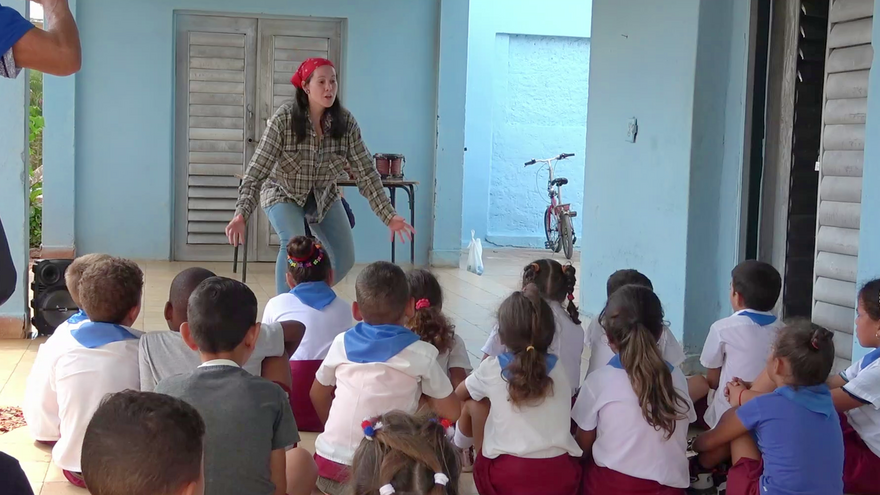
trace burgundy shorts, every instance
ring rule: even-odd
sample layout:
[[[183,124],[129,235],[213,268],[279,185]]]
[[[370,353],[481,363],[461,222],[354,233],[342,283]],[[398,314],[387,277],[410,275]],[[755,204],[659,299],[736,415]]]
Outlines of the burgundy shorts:
[[[296,422],[298,431],[313,432],[323,432],[324,426],[313,406],[310,396],[310,391],[315,379],[316,373],[322,362],[321,360],[310,360],[306,361],[290,361],[291,379],[291,390],[289,394],[289,400]]]
[[[615,471],[605,467],[601,467],[590,461],[584,471],[582,495],[602,495],[606,494],[625,495],[685,495],[685,489],[665,486],[655,481],[637,478]]]
[[[316,453],[314,457],[318,470],[318,476],[340,483],[344,483],[348,481],[350,474],[350,467],[322,457]]]
[[[507,455],[502,455],[494,459],[488,459],[479,453],[474,464],[474,482],[480,495],[574,495],[578,493],[582,475],[579,459],[566,454],[558,457],[541,459],[528,459]]]
[[[760,495],[760,479],[763,473],[763,461],[756,460],[743,457],[728,471],[726,495]]]
[[[846,414],[840,413],[839,417],[843,434],[845,458],[844,465],[844,493],[858,495],[880,495],[880,459],[874,454],[848,422]]]

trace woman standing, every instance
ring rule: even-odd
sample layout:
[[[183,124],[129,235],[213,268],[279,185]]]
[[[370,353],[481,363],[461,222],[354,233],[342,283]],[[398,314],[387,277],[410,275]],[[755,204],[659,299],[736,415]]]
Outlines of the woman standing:
[[[235,215],[225,229],[230,244],[237,245],[243,243],[247,220],[255,209],[258,190],[260,194],[260,204],[278,235],[281,244],[276,264],[276,290],[278,294],[289,291],[285,277],[288,268],[287,243],[293,237],[304,235],[304,219],[308,219],[314,233],[329,251],[336,281],[342,280],[354,264],[354,244],[349,220],[342,203],[336,182],[349,167],[355,177],[360,191],[376,214],[401,241],[411,239],[414,230],[392,207],[361,135],[360,128],[352,115],[342,107],[337,97],[338,86],[336,72],[331,61],[320,58],[311,58],[302,63],[290,81],[297,88],[294,100],[283,105],[272,116],[242,180]]]

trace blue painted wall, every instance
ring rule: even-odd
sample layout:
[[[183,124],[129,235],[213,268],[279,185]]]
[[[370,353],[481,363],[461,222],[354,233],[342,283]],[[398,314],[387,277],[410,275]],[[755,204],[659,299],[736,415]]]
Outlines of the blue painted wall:
[[[546,188],[548,173],[546,167],[523,168],[523,163],[532,158],[546,158],[563,152],[575,153],[575,157],[559,162],[556,168],[556,176],[569,178],[569,185],[563,187],[563,200],[571,204],[575,211],[581,211],[583,194],[584,156],[582,152],[585,148],[590,44],[589,39],[539,36],[497,34],[495,68],[492,76],[495,89],[492,116],[492,156],[490,164],[489,215],[485,239],[496,245],[543,248],[545,239],[543,225],[544,211],[549,203]]]
[[[174,46],[174,10],[347,18],[343,102],[358,119],[370,150],[402,152],[407,156],[407,176],[423,182],[417,196],[418,262],[426,262],[431,236],[436,128],[439,1],[380,0],[367,3],[354,0],[329,2],[266,0],[243,2],[232,0],[94,0],[79,3],[77,13],[85,59],[76,83],[76,242],[80,252],[102,251],[140,259],[169,259],[173,210],[172,189]],[[352,191],[348,196],[359,219],[355,232],[358,262],[388,258],[387,229],[372,215],[365,201]],[[394,78],[376,77],[377,67],[393,69]]]
[[[522,169],[522,163],[539,155],[546,145],[547,156],[564,151],[561,146],[579,147],[576,153],[582,156],[584,111],[573,108],[555,120],[558,130],[552,141],[544,141],[548,133],[532,127],[536,134],[526,132],[527,122],[532,118],[547,125],[546,109],[560,101],[581,107],[587,90],[584,79],[589,71],[589,55],[583,57],[585,39],[578,42],[562,38],[590,38],[592,0],[507,0],[502,4],[495,0],[471,0],[470,5],[465,141],[466,145],[461,234],[462,243],[470,241],[470,230],[475,230],[478,237],[485,238],[492,232],[510,240],[529,240],[540,225],[541,205],[535,192],[535,205],[522,206],[506,199],[508,193],[517,191],[516,202],[527,197],[524,184],[534,192],[535,171]],[[529,85],[540,81],[538,74],[550,76],[544,87],[556,88],[565,84],[584,84],[582,88],[568,87],[561,99],[547,97],[542,106],[518,98],[533,98],[540,90]],[[579,156],[559,168],[575,180],[574,170],[581,168]],[[581,136],[570,130],[575,114],[580,114]],[[511,216],[500,214],[504,209],[524,211]],[[541,59],[535,51],[546,53],[547,59]],[[579,185],[567,191],[571,197]],[[540,62],[540,69],[530,67]]]
[[[711,0],[683,0],[675,2],[594,0],[586,161],[581,280],[582,306],[586,312],[596,314],[604,303],[606,277],[619,268],[636,268],[649,275],[663,303],[674,332],[689,348],[700,347],[712,321],[730,312],[722,289],[729,281],[729,272],[738,256],[739,177],[742,167],[745,85],[727,80],[745,78],[745,59],[741,47],[747,27],[747,2],[715,2]],[[624,140],[628,118],[637,117],[640,129],[636,144]]]
[[[859,243],[858,278],[859,286],[873,279],[880,277],[880,224],[877,220],[876,212],[880,211],[880,188],[871,186],[880,184],[880,115],[880,69],[880,45],[880,22],[874,22],[872,40],[874,47],[874,58],[869,80],[868,104],[862,194],[861,204],[862,210]],[[871,350],[860,347],[856,338],[853,344],[853,359],[859,359]],[[880,12],[880,0],[875,0],[875,13]]]

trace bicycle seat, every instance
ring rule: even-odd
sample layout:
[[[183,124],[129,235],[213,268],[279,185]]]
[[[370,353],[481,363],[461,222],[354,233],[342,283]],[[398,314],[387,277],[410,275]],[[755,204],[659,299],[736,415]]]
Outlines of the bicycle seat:
[[[565,185],[569,182],[567,178],[556,178],[550,183],[553,185],[557,186],[561,186]]]

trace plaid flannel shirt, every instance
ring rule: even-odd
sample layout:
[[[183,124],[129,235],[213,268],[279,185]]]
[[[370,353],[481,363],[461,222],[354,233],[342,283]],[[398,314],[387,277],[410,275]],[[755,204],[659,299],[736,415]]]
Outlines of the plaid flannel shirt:
[[[304,208],[309,195],[313,192],[316,206],[315,221],[320,222],[333,203],[341,197],[336,182],[350,168],[360,191],[378,217],[387,225],[396,214],[385,192],[371,156],[362,139],[360,128],[352,115],[344,110],[343,117],[348,123],[344,136],[339,139],[329,136],[330,120],[325,118],[323,123],[324,137],[320,143],[312,125],[308,125],[308,138],[297,144],[293,131],[292,118],[292,101],[281,106],[269,121],[267,127],[243,177],[236,206],[236,214],[242,214],[246,220],[256,207],[257,192],[260,191],[260,207],[266,208],[279,203],[292,201]]]

